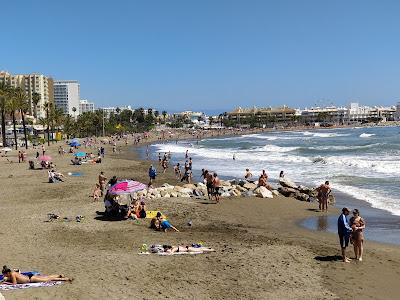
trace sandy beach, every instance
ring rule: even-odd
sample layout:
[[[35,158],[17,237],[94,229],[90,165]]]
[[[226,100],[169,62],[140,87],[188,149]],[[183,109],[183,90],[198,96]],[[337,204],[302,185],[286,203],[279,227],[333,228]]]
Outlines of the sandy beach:
[[[1,292],[6,299],[182,299],[296,299],[305,298],[311,299],[395,299],[400,290],[400,247],[366,241],[364,262],[345,264],[337,259],[340,252],[336,235],[306,230],[297,225],[301,219],[322,214],[315,211],[316,204],[297,201],[291,198],[277,197],[273,199],[247,198],[224,198],[219,205],[207,200],[174,198],[150,200],[146,202],[148,209],[162,211],[181,232],[155,232],[149,228],[149,220],[103,221],[96,218],[95,210],[104,210],[103,201],[95,202],[89,196],[101,170],[107,177],[130,178],[147,183],[147,170],[150,162],[141,160],[131,145],[120,147],[121,151],[115,154],[106,146],[106,156],[102,164],[74,166],[70,164],[71,154],[59,156],[56,150],[60,144],[52,144],[47,151],[53,158],[58,170],[67,176],[64,183],[47,184],[47,170],[28,170],[28,163],[18,163],[15,150],[8,155],[9,163],[4,157],[0,158],[0,178],[2,189],[0,203],[1,244],[2,264],[25,271],[35,270],[45,274],[61,273],[74,278],[74,283],[56,286]],[[142,244],[162,244],[183,245],[201,242],[217,251],[209,254],[180,256],[137,255]],[[160,173],[156,180],[156,187],[166,182],[177,184],[170,167],[166,174]],[[60,220],[46,222],[48,212],[62,216]],[[68,176],[67,172],[81,172],[84,176],[76,177]],[[77,215],[85,216],[82,222],[74,222]],[[36,153],[30,148],[28,158]],[[332,209],[331,214],[339,214],[338,209]],[[65,217],[72,218],[70,222],[61,219]],[[192,220],[193,226],[187,226],[188,220]]]

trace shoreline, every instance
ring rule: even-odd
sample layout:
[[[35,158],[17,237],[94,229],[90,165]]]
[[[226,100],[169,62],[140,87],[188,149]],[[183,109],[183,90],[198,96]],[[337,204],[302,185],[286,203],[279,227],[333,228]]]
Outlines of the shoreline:
[[[27,165],[2,161],[0,165],[0,180],[8,186],[1,200],[0,223],[3,228],[13,228],[13,234],[0,233],[2,241],[0,250],[3,254],[3,264],[27,270],[36,270],[46,273],[61,272],[76,279],[73,283],[52,288],[31,289],[2,292],[6,299],[35,298],[44,299],[78,299],[99,298],[120,299],[126,297],[149,299],[167,296],[174,299],[224,299],[228,297],[254,299],[295,299],[306,297],[313,299],[352,299],[354,289],[362,297],[373,299],[393,298],[400,290],[396,284],[400,277],[398,273],[400,248],[367,241],[365,259],[363,263],[342,264],[334,259],[340,253],[336,235],[329,233],[318,233],[297,226],[296,220],[315,216],[314,208],[316,204],[280,197],[273,199],[249,198],[227,198],[217,205],[204,200],[173,198],[148,200],[146,204],[150,210],[162,210],[182,232],[176,233],[154,232],[148,228],[148,221],[137,221],[107,222],[96,219],[95,211],[103,208],[102,201],[95,202],[88,196],[102,169],[109,178],[115,174],[120,178],[133,178],[146,183],[149,160],[141,160],[136,152],[130,150],[133,144],[121,145],[121,153],[111,153],[111,145],[106,145],[106,157],[102,164],[94,165],[70,166],[69,161],[70,155],[58,156],[57,144],[47,150],[62,173],[81,171],[82,177],[67,177],[64,183],[48,184],[45,170],[28,170]],[[142,243],[185,244],[200,241],[216,249],[215,253],[205,255],[168,257],[146,256],[136,255]],[[50,211],[64,217],[85,216],[82,223],[61,221],[43,222]],[[156,187],[165,182],[176,183],[170,168],[166,174],[158,174]],[[186,225],[189,219],[193,221],[193,226]],[[158,142],[156,137],[148,142]]]
[[[361,209],[361,213],[369,225],[366,235],[367,239],[369,239],[387,244],[400,245],[400,237],[396,233],[400,231],[400,225],[396,226],[392,224],[400,224],[400,216],[395,215],[383,209],[373,207],[369,202],[355,198],[355,197],[339,190],[334,190],[336,197],[336,202],[334,206],[335,208],[339,209],[344,206]],[[308,229],[320,231],[317,226],[314,220],[302,220],[299,225]],[[336,232],[336,220],[329,219],[329,224],[325,225],[326,229],[321,231],[334,232]],[[137,150],[140,158],[145,159],[144,151],[144,147],[138,147]],[[182,140],[189,143],[195,143],[197,139]],[[171,166],[177,162],[181,162],[173,157]],[[205,138],[201,140],[221,138],[221,136],[215,137]],[[221,179],[233,179],[229,176],[222,176]],[[306,186],[310,185],[304,182],[298,182],[298,184],[302,184]],[[164,141],[164,143],[169,143],[173,144],[173,141]],[[223,137],[229,138],[231,136],[228,135]],[[160,143],[156,141],[153,145]]]

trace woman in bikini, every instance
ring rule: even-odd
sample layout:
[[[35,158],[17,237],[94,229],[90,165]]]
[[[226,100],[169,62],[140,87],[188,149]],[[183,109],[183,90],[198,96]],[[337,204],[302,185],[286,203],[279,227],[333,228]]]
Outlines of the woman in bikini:
[[[67,278],[63,275],[46,275],[48,276],[40,275],[32,275],[34,274],[25,275],[18,272],[12,270],[6,266],[3,266],[2,273],[4,277],[4,282],[3,280],[2,284],[13,285],[19,284],[36,283],[42,282],[59,281],[65,281],[72,282],[72,279]]]
[[[353,216],[350,220],[350,225],[352,228],[351,240],[353,244],[355,256],[355,260],[362,261],[363,249],[363,242],[364,240],[363,229],[365,229],[365,221],[361,217],[358,209],[354,209],[353,212]]]

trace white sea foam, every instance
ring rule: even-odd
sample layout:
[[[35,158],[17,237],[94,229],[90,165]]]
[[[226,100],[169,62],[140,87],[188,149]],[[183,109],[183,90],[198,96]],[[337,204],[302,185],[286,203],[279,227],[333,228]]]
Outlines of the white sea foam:
[[[343,134],[331,132],[312,132],[306,131],[301,133],[305,136],[307,136],[319,138],[324,138],[341,137],[348,136],[351,134]]]
[[[394,198],[389,195],[385,193],[365,188],[361,188],[352,186],[337,184],[333,182],[333,187],[338,190],[347,194],[359,200],[365,201],[371,204],[371,206],[378,209],[382,209],[392,213],[392,214],[400,216],[400,203],[397,198]]]
[[[368,138],[374,136],[375,136],[375,134],[364,133],[360,134],[359,138],[360,137],[361,138]]]
[[[339,146],[322,146],[308,147],[308,149],[317,150],[347,150],[364,149],[371,148],[376,146],[383,145],[380,143],[372,143],[374,144],[362,145],[357,145],[351,146],[353,145]]]

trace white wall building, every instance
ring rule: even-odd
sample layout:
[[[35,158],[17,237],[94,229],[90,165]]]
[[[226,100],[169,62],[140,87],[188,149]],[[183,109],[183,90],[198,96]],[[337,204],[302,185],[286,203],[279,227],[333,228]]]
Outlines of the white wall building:
[[[72,116],[76,116],[80,114],[80,85],[78,81],[74,80],[55,80],[54,83],[54,100],[56,107],[61,108],[65,114],[68,114]]]
[[[87,100],[82,99],[80,100],[79,109],[79,113],[81,114],[87,112],[94,112],[95,110],[95,104],[94,102],[90,102]]]

